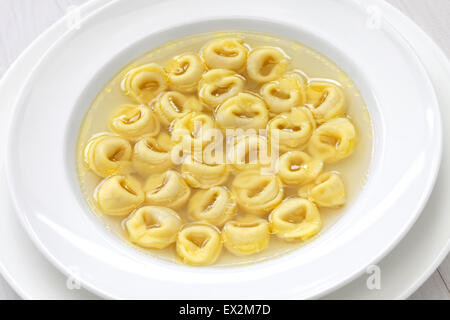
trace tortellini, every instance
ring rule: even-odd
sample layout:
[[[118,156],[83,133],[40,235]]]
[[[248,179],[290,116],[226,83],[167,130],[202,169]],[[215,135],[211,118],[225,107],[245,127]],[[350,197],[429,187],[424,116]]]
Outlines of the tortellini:
[[[222,249],[222,241],[220,231],[211,225],[202,223],[186,225],[178,234],[176,245],[176,249],[178,254],[185,263],[193,265],[208,265],[214,263],[220,254]]]
[[[126,215],[138,207],[145,200],[145,195],[138,180],[130,176],[113,176],[103,181],[97,188],[95,196],[95,199],[99,208],[106,214],[111,215]]]
[[[273,210],[269,217],[271,232],[280,238],[288,241],[299,240],[306,240],[316,235],[321,230],[322,222],[319,211],[315,204],[307,199],[297,198],[288,198],[280,204],[277,208]]]
[[[228,155],[233,167],[239,170],[253,170],[268,167],[272,164],[271,149],[268,139],[263,136],[254,134],[256,135],[246,135],[237,137],[232,140],[233,147],[232,152]]]
[[[132,148],[130,143],[121,137],[105,134],[95,137],[90,140],[85,148],[84,157],[85,164],[96,174],[101,177],[108,177],[108,176],[124,174],[129,170],[132,153]]]
[[[156,136],[160,131],[160,123],[153,111],[149,107],[142,105],[122,105],[112,113],[110,121],[110,130],[122,136],[130,138],[136,138],[143,135]]]
[[[238,256],[241,256],[255,254],[264,250],[268,246],[270,239],[269,223],[264,219],[247,217],[239,220],[233,220],[226,223],[223,229],[222,235],[225,248],[232,253]]]
[[[182,175],[185,180],[190,186],[195,188],[206,189],[224,184],[228,178],[229,172],[228,165],[224,164],[208,164],[197,161],[192,157],[187,157],[184,161],[181,168]]]
[[[301,151],[292,151],[284,154],[280,157],[279,166],[279,175],[281,179],[285,184],[292,185],[303,185],[308,183],[315,179],[321,171],[323,167],[323,162],[319,159],[315,159],[311,157],[307,154]]]
[[[129,237],[132,242],[144,248],[163,249],[176,242],[177,235],[182,226],[182,222],[178,214],[173,210],[165,207],[149,206],[144,206],[134,212],[131,217],[127,220],[125,225],[128,232]]]
[[[160,174],[151,175],[146,182],[144,188],[146,195],[146,203],[157,206],[164,206],[173,209],[177,209],[184,205],[188,201],[191,191],[189,187],[180,175],[180,174],[173,170],[169,170],[164,173]]]
[[[162,124],[168,126],[175,120],[183,117],[189,113],[193,111],[202,111],[202,105],[196,97],[190,96],[174,91],[169,91],[159,96],[153,107],[159,118]]]
[[[356,141],[356,130],[352,123],[346,118],[336,118],[325,123],[316,129],[311,138],[308,149],[311,155],[322,158],[326,162],[333,163],[344,159],[350,156],[354,149]]]
[[[243,69],[244,69],[247,61],[248,49],[244,44],[242,40],[238,39],[226,38],[228,39],[220,39],[214,40],[209,43],[203,48],[202,52],[202,56],[205,61],[207,65],[210,69],[218,69],[220,68],[233,70],[238,72]]]
[[[166,134],[162,134],[157,137],[145,136],[138,140],[134,146],[134,150],[132,158],[132,162],[135,169],[142,175],[148,175],[152,173],[156,173],[163,172],[170,168],[174,165],[172,159],[170,151],[171,151],[173,144],[170,137]]]
[[[329,208],[338,208],[343,206],[346,202],[346,195],[345,186],[340,175],[332,172],[327,172],[320,175],[314,182],[309,185],[299,189],[299,196],[307,197],[315,203],[320,207]]]
[[[214,129],[215,125],[214,121],[209,115],[202,113],[194,112],[190,112],[183,117],[175,120],[171,129],[172,133],[172,139],[176,142],[180,142],[184,139],[193,140],[202,140],[202,135],[206,133],[207,130]]]
[[[265,102],[255,95],[247,93],[239,93],[238,95],[227,100],[221,105],[219,107],[216,112],[216,119],[219,125],[223,128],[260,129],[265,128],[268,121],[268,111]]]
[[[198,55],[192,54],[185,54],[174,57],[166,66],[166,69],[170,86],[175,90],[178,90],[189,93],[193,92],[197,89],[198,83],[206,69],[203,62]]]
[[[334,118],[343,116],[345,113],[345,99],[344,94],[341,88],[334,84],[323,82],[311,82],[307,89],[307,102],[311,109],[318,123],[322,123]]]
[[[310,110],[305,107],[297,107],[292,109],[289,113],[283,113],[270,120],[268,124],[268,132],[270,136],[276,133],[279,145],[279,148],[282,152],[300,150],[304,148],[309,141],[316,127],[316,123]]]
[[[236,214],[237,206],[235,199],[231,192],[225,188],[217,186],[218,187],[213,187],[206,190],[201,190],[195,193],[191,198],[189,202],[187,211],[191,219],[198,221],[202,221],[207,222],[218,227],[221,227]]]
[[[204,74],[199,83],[199,94],[200,100],[208,106],[212,111],[220,104],[232,97],[240,93],[244,90],[245,82],[245,78],[242,76],[231,70],[223,69],[213,69]]]
[[[261,94],[268,106],[270,111],[271,112],[276,114],[290,111],[294,107],[302,106],[305,101],[305,95],[301,78],[296,74],[292,73],[284,76],[277,80],[264,84],[261,89]]]
[[[152,63],[132,69],[128,72],[122,84],[123,91],[137,102],[143,104],[147,104],[162,92],[168,88],[167,77],[165,71],[157,64]]]
[[[261,216],[265,216],[271,212],[274,208],[280,204],[284,197],[284,192],[281,180],[277,176],[271,175],[261,175],[259,171],[245,171],[237,175],[232,184],[232,191],[239,206],[244,212]]]
[[[275,80],[281,77],[286,71],[289,64],[289,58],[280,49],[273,47],[264,47],[260,48],[257,48],[251,51],[248,57],[247,72],[250,78],[255,81],[259,83],[263,83]]]

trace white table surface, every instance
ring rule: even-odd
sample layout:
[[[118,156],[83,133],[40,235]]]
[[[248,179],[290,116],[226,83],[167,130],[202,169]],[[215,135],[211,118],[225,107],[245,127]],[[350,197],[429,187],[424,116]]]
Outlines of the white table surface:
[[[18,56],[38,35],[69,11],[70,7],[80,5],[89,0],[0,0],[0,77]],[[450,58],[450,0],[386,0],[400,9],[420,25],[443,49]],[[448,256],[442,264],[416,293],[412,295],[410,299],[443,299],[450,300],[450,256]],[[7,299],[19,299],[15,292],[11,289],[4,279],[0,275],[0,300]]]

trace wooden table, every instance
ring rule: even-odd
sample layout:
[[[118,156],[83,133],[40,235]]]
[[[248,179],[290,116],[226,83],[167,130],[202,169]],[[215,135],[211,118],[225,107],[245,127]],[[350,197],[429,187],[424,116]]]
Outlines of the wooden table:
[[[71,6],[80,5],[89,0],[0,0],[0,76],[4,73],[8,67],[27,46],[42,32],[66,13]],[[450,57],[450,0],[385,0],[396,6],[418,23],[444,50]],[[445,299],[450,300],[450,255],[418,291],[410,299]],[[15,299],[19,298],[0,275],[0,299]]]

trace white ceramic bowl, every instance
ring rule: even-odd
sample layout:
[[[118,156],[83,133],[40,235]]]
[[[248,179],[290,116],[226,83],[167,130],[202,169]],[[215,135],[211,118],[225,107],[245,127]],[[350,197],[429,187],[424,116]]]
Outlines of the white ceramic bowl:
[[[311,298],[324,294],[348,282],[390,251],[416,220],[432,189],[438,170],[441,152],[441,129],[439,111],[433,89],[420,62],[403,38],[382,18],[375,25],[359,1],[336,0],[304,1],[278,1],[276,7],[269,1],[240,1],[230,0],[225,3],[200,0],[192,3],[177,0],[153,2],[117,0],[83,20],[80,29],[71,30],[50,49],[31,73],[15,108],[8,145],[7,174],[15,205],[26,229],[39,248],[62,271],[69,274],[74,270],[84,286],[101,295],[112,298],[189,298],[194,299],[229,298]],[[368,180],[358,199],[334,226],[309,245],[283,257],[252,265],[233,268],[212,267],[196,268],[171,264],[151,257],[134,250],[108,231],[90,211],[80,191],[75,168],[75,143],[82,119],[94,97],[109,79],[127,63],[154,47],[187,35],[216,30],[243,30],[264,32],[299,41],[326,55],[346,71],[359,87],[369,108],[374,126],[374,152]],[[371,6],[371,0],[363,3]]]

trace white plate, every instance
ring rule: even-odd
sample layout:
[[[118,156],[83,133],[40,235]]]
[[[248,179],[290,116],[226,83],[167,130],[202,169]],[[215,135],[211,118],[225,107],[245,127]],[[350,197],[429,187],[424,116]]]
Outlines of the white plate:
[[[422,89],[421,93],[425,96],[418,95],[414,96],[417,92],[413,91],[407,91],[410,95],[405,95],[403,99],[406,100],[410,98],[416,101],[423,101],[423,104],[428,111],[431,118],[414,125],[419,125],[418,129],[424,129],[423,134],[420,136],[425,139],[418,138],[417,145],[419,145],[419,142],[423,143],[427,143],[427,147],[429,147],[429,153],[432,157],[429,159],[421,159],[428,164],[432,164],[426,167],[431,169],[431,171],[419,171],[425,169],[420,167],[420,162],[416,172],[407,170],[403,171],[404,168],[398,168],[398,172],[404,172],[410,174],[408,178],[411,179],[406,183],[403,181],[405,189],[400,191],[400,196],[409,196],[417,201],[410,201],[406,204],[398,199],[394,205],[398,205],[401,204],[400,208],[404,210],[397,210],[395,218],[388,219],[390,223],[383,221],[383,217],[386,218],[383,214],[382,210],[373,210],[368,212],[364,218],[357,220],[360,223],[353,222],[351,227],[363,223],[367,224],[363,227],[359,226],[358,232],[365,230],[364,234],[358,236],[357,244],[366,244],[371,247],[361,252],[361,250],[358,251],[358,246],[349,244],[340,246],[341,245],[340,241],[349,240],[344,238],[341,233],[340,238],[335,239],[334,243],[329,246],[323,246],[323,243],[332,238],[332,234],[339,235],[339,230],[345,227],[351,228],[348,225],[348,217],[351,216],[351,212],[357,212],[356,207],[353,207],[350,211],[335,228],[320,238],[320,239],[300,253],[293,254],[284,258],[266,263],[253,266],[246,268],[242,268],[242,272],[235,272],[232,276],[241,276],[248,281],[243,280],[239,283],[243,285],[242,290],[238,289],[238,295],[235,294],[238,284],[234,284],[233,288],[224,288],[229,284],[222,284],[220,287],[226,289],[222,292],[216,292],[211,295],[210,291],[208,297],[219,297],[222,293],[224,298],[232,296],[237,298],[242,297],[247,297],[251,290],[257,291],[253,297],[255,298],[262,297],[268,298],[273,297],[308,297],[322,293],[328,289],[330,289],[335,286],[352,277],[356,274],[364,269],[364,267],[374,259],[378,258],[394,245],[395,243],[414,221],[416,216],[425,200],[429,190],[430,190],[436,170],[439,158],[440,135],[439,128],[439,124],[437,110],[433,100],[427,105],[423,99],[432,97],[433,95],[431,88],[426,80],[426,76],[421,69],[417,59],[406,52],[402,52],[402,59],[393,64],[388,66],[390,71],[395,72],[403,69],[395,69],[408,66],[408,72],[411,72],[410,77],[419,79],[424,82],[419,84]],[[63,220],[61,215],[49,215],[50,211],[57,212],[55,211],[61,212],[61,208],[67,211],[77,211],[72,208],[66,208],[67,204],[75,207],[79,206],[79,202],[75,201],[72,199],[67,202],[63,202],[69,199],[64,200],[64,197],[68,195],[64,193],[59,194],[58,191],[66,187],[70,188],[72,186],[67,186],[67,181],[63,179],[56,184],[58,188],[54,194],[58,194],[58,197],[55,203],[43,203],[39,201],[34,202],[36,203],[30,204],[36,200],[43,199],[49,195],[41,194],[39,199],[36,199],[35,189],[31,189],[27,187],[32,185],[29,181],[42,181],[43,187],[41,190],[50,190],[55,187],[55,182],[43,179],[43,177],[33,176],[31,175],[39,173],[34,172],[30,172],[29,167],[21,163],[24,159],[15,155],[11,151],[10,155],[10,160],[15,160],[14,163],[10,161],[10,169],[16,169],[19,167],[23,168],[20,172],[16,170],[12,171],[8,171],[10,178],[14,175],[14,179],[11,179],[12,185],[16,196],[20,196],[17,182],[22,179],[26,179],[19,183],[27,194],[27,201],[20,201],[20,203],[16,197],[16,204],[20,204],[21,206],[30,206],[20,212],[24,214],[24,222],[34,239],[45,253],[65,271],[68,272],[67,267],[71,265],[78,265],[81,269],[82,279],[85,284],[89,284],[90,286],[98,291],[105,293],[109,293],[113,297],[130,297],[125,291],[131,291],[130,286],[135,288],[137,297],[152,297],[151,293],[139,291],[139,285],[133,282],[133,280],[137,281],[145,279],[145,280],[150,279],[152,275],[147,272],[154,268],[158,268],[161,263],[154,260],[151,264],[148,264],[148,258],[139,256],[132,253],[123,247],[121,243],[118,243],[116,239],[112,239],[109,235],[104,234],[103,235],[99,225],[93,222],[89,215],[80,215],[80,217],[69,215],[64,216]],[[306,273],[309,277],[299,276],[297,273],[298,283],[295,283],[295,288],[291,286],[291,291],[285,292],[287,291],[281,292],[274,287],[275,284],[267,286],[267,282],[263,287],[271,288],[271,292],[264,292],[263,288],[259,287],[260,283],[254,283],[253,287],[247,288],[248,283],[252,281],[248,277],[250,272],[254,271],[252,274],[254,279],[259,278],[263,278],[267,281],[267,273],[271,271],[276,272],[275,268],[284,267],[283,263],[287,261],[291,265],[295,265],[295,262],[298,257],[307,258],[315,257],[317,259],[311,262],[317,263],[319,258],[318,256],[324,254],[330,249],[331,249],[335,246],[333,254],[324,255],[319,259],[327,259],[321,261],[327,264],[324,266],[328,266],[331,261],[333,266],[335,266],[332,271],[326,268],[320,268],[323,264],[318,265],[319,268],[315,268],[315,270],[311,269],[311,274],[309,272],[312,265],[310,263]],[[193,279],[198,276],[198,273],[194,270],[187,268],[182,268],[182,270],[176,269],[177,267],[167,265],[161,266],[161,276],[169,276],[177,275],[181,277],[173,284],[180,288],[188,289],[190,285],[189,282],[193,280],[204,285],[203,288],[206,292],[207,284],[201,281],[211,279],[211,284],[219,280],[215,274],[219,271],[213,270],[201,269],[204,274],[201,278]],[[58,91],[58,92],[55,96],[55,92],[45,92],[46,98],[56,98],[59,93],[59,97],[64,97],[65,104],[68,104],[67,109],[71,109],[72,104],[71,99],[77,97],[77,91],[81,86],[76,87],[70,86],[71,89],[75,89],[70,92],[64,92],[64,89]],[[32,131],[34,132],[33,136],[22,136],[26,132],[23,130],[14,131],[16,134],[12,138],[17,141],[22,148],[20,149],[27,149],[21,151],[30,151],[31,145],[26,148],[22,143],[28,143],[32,142],[33,138],[37,138],[37,133],[41,134],[45,134],[45,132]],[[379,156],[393,156],[389,147],[396,147],[391,144],[391,141],[380,141],[377,150]],[[389,103],[393,103],[396,101],[394,96],[389,96],[386,91],[387,96],[384,95],[385,92],[380,92],[376,95],[384,109]],[[29,113],[33,113],[33,108],[25,108],[25,104],[20,104],[21,107],[26,109],[26,113],[20,113],[23,117],[21,124],[27,123],[28,128],[32,129],[34,124],[26,122],[33,116]],[[372,244],[370,240],[373,236],[372,232],[377,233],[376,230],[381,230],[376,228],[377,223],[384,227],[383,232],[384,238],[376,242],[378,243]],[[398,112],[402,110],[401,104],[397,104],[398,110],[394,109],[384,110],[380,115],[380,119],[389,120],[389,115],[395,117],[395,112]],[[58,68],[64,68],[67,66],[63,63],[63,58],[64,52],[59,52],[58,56],[54,56],[52,59],[52,66],[58,66]],[[376,134],[385,133],[386,130],[391,133],[389,138],[396,138],[395,134],[399,134],[399,132],[389,126],[389,125],[382,129],[380,120],[378,122],[379,129]],[[174,296],[173,292],[165,291],[161,290],[157,296],[161,298],[168,297],[176,298],[177,296],[182,297],[186,297],[181,289]],[[81,39],[87,40],[83,36],[83,32],[77,35],[71,34],[66,40],[70,38],[72,40],[71,45],[74,50],[77,46],[75,42]],[[39,90],[39,85],[35,86],[32,91],[27,90],[23,91],[32,95],[27,96],[27,101],[32,103],[33,99],[31,99],[33,94],[37,94]],[[373,169],[370,181],[371,180],[365,190],[367,192],[377,179],[377,171]],[[273,276],[273,279],[281,280],[285,281],[289,276],[289,272],[294,272],[295,270],[290,269],[288,273],[286,270],[282,278],[280,274]],[[402,51],[405,47],[399,46],[401,47],[395,48],[398,38],[391,45],[387,47],[387,53],[389,53],[389,49],[395,50],[391,54],[398,51],[396,50]],[[413,142],[404,140],[400,149],[406,152],[411,151],[409,148]],[[407,83],[401,82],[402,86],[395,91],[401,96],[407,92],[402,92],[402,90],[408,90],[408,86]],[[34,75],[46,67],[52,67],[50,66],[45,66],[46,60],[52,58],[50,53],[42,62],[40,67],[34,73]],[[409,112],[409,116],[414,119],[417,114],[415,114],[416,108],[415,109],[413,100],[412,103],[408,105],[410,107]],[[57,170],[58,177],[51,177],[51,180],[65,177],[67,173],[64,166],[59,173]],[[340,4],[343,6],[334,8],[331,2],[324,1],[320,3],[327,3],[332,7],[327,7],[330,11],[337,10],[342,10],[344,7],[344,3]],[[373,37],[376,38],[380,36],[385,36],[386,30],[383,29],[373,32]],[[417,185],[415,179],[427,181],[422,189],[413,187]],[[357,56],[368,52],[364,52],[370,48],[365,47],[351,57],[356,59],[354,60],[358,62]],[[315,283],[314,286],[308,287],[308,283],[311,284],[310,279],[318,279],[321,278],[326,278],[319,283]],[[202,297],[202,290],[191,292],[191,298]],[[117,282],[127,281],[128,286],[127,290],[120,290],[120,283]],[[88,64],[85,71],[88,73],[84,79],[90,79],[92,75]],[[51,108],[48,104],[45,109],[41,108],[39,113],[41,116],[45,116],[46,109]],[[344,257],[348,254],[353,257],[352,253],[357,255],[352,259],[339,259],[336,257]],[[152,279],[149,284],[144,282],[147,286],[151,284],[153,289],[157,283],[157,279]],[[66,155],[56,153],[55,156],[60,161],[66,157]],[[390,163],[391,169],[395,169],[396,158],[394,157]],[[362,208],[365,200],[366,206],[370,200],[366,198],[358,203]],[[89,279],[83,271],[87,271],[93,274],[93,279]],[[46,160],[46,164],[39,163],[37,167],[44,168],[48,168],[48,164]],[[110,6],[106,9],[114,9],[114,5],[117,5],[116,9],[120,7],[120,2]],[[112,278],[117,279],[116,283],[107,283],[107,280]],[[40,150],[45,150],[46,146],[42,141],[47,141],[40,139],[41,147],[45,147]],[[181,279],[189,273],[190,279],[182,279],[186,282],[182,283]],[[109,263],[113,260],[117,263],[124,263],[124,265],[117,264],[113,266]],[[138,14],[145,11],[145,5],[137,12],[134,13]],[[287,289],[286,284],[280,283],[279,290],[280,288]],[[140,268],[139,260],[141,263],[147,263],[145,268]],[[143,274],[140,276],[136,276],[135,271],[140,270]],[[376,62],[372,62],[371,66],[374,68],[379,67]],[[345,41],[343,42],[336,40],[338,44],[344,46],[346,45]],[[53,76],[53,74],[46,69],[46,76]],[[57,139],[56,144],[64,142],[64,139]],[[390,80],[396,79],[394,76],[390,79],[384,78],[388,84]],[[345,238],[351,238],[353,235],[348,232]],[[86,30],[88,25],[86,22],[81,30]],[[106,26],[104,22],[101,28],[93,29],[98,31]],[[65,109],[61,110],[51,109],[54,111],[59,112],[60,111],[64,113]],[[65,203],[66,206],[61,206],[58,211],[57,206]],[[74,226],[74,224],[83,223],[86,225]],[[383,60],[384,63],[388,63],[393,61],[389,60]],[[119,250],[123,252],[123,255],[116,254]],[[396,38],[395,33],[387,33]],[[58,50],[58,46],[53,49],[53,53]],[[351,71],[347,69],[351,75],[356,70]],[[373,70],[378,71],[376,74],[380,75],[381,70]],[[385,101],[383,99],[388,97],[392,98]],[[342,55],[338,60],[341,59],[346,60]],[[434,121],[435,125],[429,123],[429,121]],[[357,78],[356,72],[352,78]],[[372,116],[376,112],[373,108]],[[409,205],[408,204],[412,206],[408,208],[404,205]],[[127,256],[131,258],[132,256],[134,260],[131,259],[127,259]],[[105,12],[107,10],[102,10],[100,14]],[[314,42],[313,38],[307,40]],[[368,92],[363,90],[363,93],[369,94]],[[398,195],[396,194],[391,194],[391,197]],[[329,48],[331,53],[334,48]],[[99,58],[104,58],[100,53]],[[122,8],[122,11],[126,10],[128,8]],[[283,30],[289,32],[289,28]],[[63,128],[67,124],[63,122]],[[51,163],[52,159],[46,159]],[[318,250],[314,250],[314,246],[318,248]],[[121,278],[117,278],[119,272]],[[324,274],[328,275],[328,278],[323,276]],[[377,104],[373,103],[372,108]],[[164,6],[160,2],[159,6]],[[261,9],[264,5],[259,5]],[[390,41],[390,39],[385,39],[385,41]],[[336,55],[335,60],[340,55]],[[56,113],[51,113],[53,117]],[[426,150],[422,148],[419,148],[419,150]],[[408,154],[403,153],[403,157]],[[389,185],[385,180],[385,185]],[[166,280],[170,283],[170,278]],[[271,284],[275,280],[270,280]],[[99,262],[97,259],[104,260]],[[252,24],[251,26],[256,26],[256,24]],[[61,167],[61,163],[59,161],[59,166]],[[220,273],[224,275],[225,271]],[[346,6],[351,4],[345,3]],[[335,31],[336,27],[337,26],[333,26]],[[61,49],[61,44],[60,42],[59,47]],[[381,152],[386,149],[385,153]],[[45,242],[44,246],[41,241]],[[43,125],[41,121],[39,125]],[[61,148],[61,152],[65,149]],[[371,193],[371,195],[375,195],[375,193]],[[99,267],[99,269],[95,269],[95,267]],[[54,76],[57,77],[57,72]],[[374,89],[378,88],[375,85]],[[75,73],[68,73],[73,75]],[[47,114],[46,117],[51,116]],[[60,117],[59,117],[59,119],[65,119]],[[377,164],[376,159],[375,160],[375,164]],[[385,187],[389,190],[391,188]],[[80,227],[79,231],[76,229]],[[90,253],[92,256],[88,257]],[[314,275],[313,278],[309,276]],[[57,127],[58,123],[54,126]],[[137,5],[140,2],[136,2]],[[193,15],[187,15],[191,17]],[[377,39],[377,45],[379,43]],[[65,68],[60,70],[66,70]],[[391,86],[392,89],[395,86]],[[38,109],[34,109],[35,112]],[[34,118],[37,115],[33,115]],[[19,151],[16,148],[15,151]],[[37,161],[41,161],[38,158]],[[31,178],[32,180],[26,180]],[[116,266],[119,269],[115,269]],[[186,269],[190,269],[187,272]],[[234,295],[231,295],[232,291]],[[315,9],[311,7],[310,9]],[[108,248],[110,249],[108,253]],[[112,250],[117,250],[116,252]],[[359,82],[363,83],[364,81]],[[10,151],[15,149],[13,148]],[[70,161],[71,159],[66,160]],[[330,19],[331,23],[332,19]],[[407,168],[406,164],[405,168]],[[28,183],[24,182],[28,181]]]

